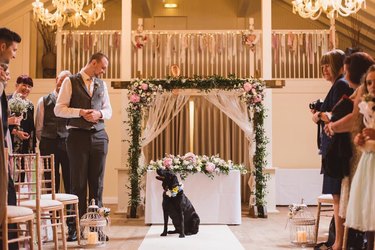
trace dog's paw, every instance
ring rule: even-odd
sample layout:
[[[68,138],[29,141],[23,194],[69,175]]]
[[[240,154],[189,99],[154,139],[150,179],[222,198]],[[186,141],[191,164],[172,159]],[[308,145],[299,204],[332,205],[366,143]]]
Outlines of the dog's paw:
[[[168,231],[168,234],[175,234],[180,232],[176,230],[170,231],[172,230]]]
[[[167,236],[167,232],[162,232],[164,233],[160,234],[160,236]]]
[[[185,235],[184,234],[180,234],[179,237],[180,238],[185,238]]]

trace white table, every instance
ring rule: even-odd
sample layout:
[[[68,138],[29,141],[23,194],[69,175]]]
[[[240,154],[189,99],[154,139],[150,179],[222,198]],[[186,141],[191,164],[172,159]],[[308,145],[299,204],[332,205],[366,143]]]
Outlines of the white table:
[[[229,173],[229,175],[217,175],[212,179],[203,174],[197,173],[199,174],[189,175],[184,182],[184,192],[192,203],[200,218],[201,224],[241,224],[241,208],[240,185],[240,172],[236,170]],[[147,171],[146,190],[146,196],[145,219],[145,224],[163,224],[162,199],[163,190],[160,181],[155,178],[157,174],[155,171]]]

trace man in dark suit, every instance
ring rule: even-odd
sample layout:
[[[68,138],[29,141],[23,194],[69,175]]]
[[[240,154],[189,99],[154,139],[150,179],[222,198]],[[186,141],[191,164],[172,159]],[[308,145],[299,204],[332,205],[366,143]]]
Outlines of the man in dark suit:
[[[54,109],[59,91],[62,83],[65,78],[72,74],[68,71],[61,71],[56,80],[55,89],[47,95],[40,98],[37,105],[36,118],[35,120],[36,136],[39,142],[39,147],[41,155],[47,155],[54,154],[55,158],[55,189],[57,193],[59,192],[60,182],[60,173],[59,169],[61,164],[65,192],[70,193],[70,177],[69,162],[66,147],[66,139],[68,135],[68,132],[66,128],[67,119],[54,116]]]
[[[105,72],[108,65],[108,57],[101,53],[95,53],[91,57],[88,63],[80,72],[65,79],[62,85],[56,104],[54,111],[56,116],[64,118],[68,118],[68,129],[67,148],[71,173],[71,192],[79,197],[79,212],[80,218],[86,212],[87,206],[87,183],[89,188],[89,200],[94,199],[99,207],[102,207],[103,183],[106,157],[108,149],[108,136],[104,128],[104,120],[111,118],[112,112],[106,83],[98,77]]]
[[[18,47],[18,45],[21,41],[21,37],[17,33],[10,30],[6,28],[0,28],[0,63],[9,64],[11,59],[15,58]],[[3,124],[3,128],[4,139],[8,131],[8,107],[6,97],[4,90],[5,88],[5,84],[9,79],[9,75],[6,68],[0,67],[0,79],[3,86],[3,91],[0,92],[1,98],[1,115]],[[13,181],[9,174],[8,189],[8,205],[16,205],[16,194]],[[18,243],[9,244],[9,249],[18,249]],[[18,236],[14,233],[9,235],[9,240]],[[14,229],[17,227],[14,223],[8,226],[10,229]]]

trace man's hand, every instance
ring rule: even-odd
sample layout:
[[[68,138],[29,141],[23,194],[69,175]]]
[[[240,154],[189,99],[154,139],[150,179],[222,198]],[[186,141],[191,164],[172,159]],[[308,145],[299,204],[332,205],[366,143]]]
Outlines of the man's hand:
[[[91,109],[87,110],[80,109],[80,115],[87,121],[93,123],[97,123],[102,116],[101,112],[96,110]]]
[[[12,134],[13,134],[19,138],[19,139],[24,140],[29,139],[30,137],[30,135],[26,132],[14,129],[13,128]]]
[[[17,125],[19,126],[23,118],[22,116],[16,117],[18,116],[10,116],[12,117],[8,117],[8,124],[11,125]]]

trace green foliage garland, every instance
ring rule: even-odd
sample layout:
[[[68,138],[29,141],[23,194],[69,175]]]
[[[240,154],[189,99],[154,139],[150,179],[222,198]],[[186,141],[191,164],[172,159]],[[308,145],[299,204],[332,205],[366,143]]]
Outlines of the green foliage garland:
[[[130,217],[135,219],[137,208],[140,202],[140,190],[139,186],[142,168],[139,164],[139,160],[141,152],[142,129],[141,125],[144,111],[152,104],[156,95],[164,91],[171,91],[174,89],[196,89],[207,92],[213,89],[232,90],[242,92],[241,99],[247,106],[250,111],[254,111],[254,119],[249,121],[253,123],[255,134],[256,151],[253,159],[255,168],[252,174],[255,176],[256,188],[255,194],[256,200],[256,205],[265,205],[264,199],[266,194],[266,184],[268,176],[262,172],[266,165],[266,146],[268,142],[263,126],[265,117],[265,112],[263,104],[265,84],[262,80],[252,78],[248,79],[240,79],[231,74],[228,78],[215,75],[205,78],[198,76],[191,78],[180,77],[176,78],[168,77],[162,80],[158,79],[135,79],[129,86],[129,105],[127,109],[129,120],[129,134],[131,138],[128,153],[128,163],[130,170],[129,178],[130,182],[130,200],[131,212]]]

